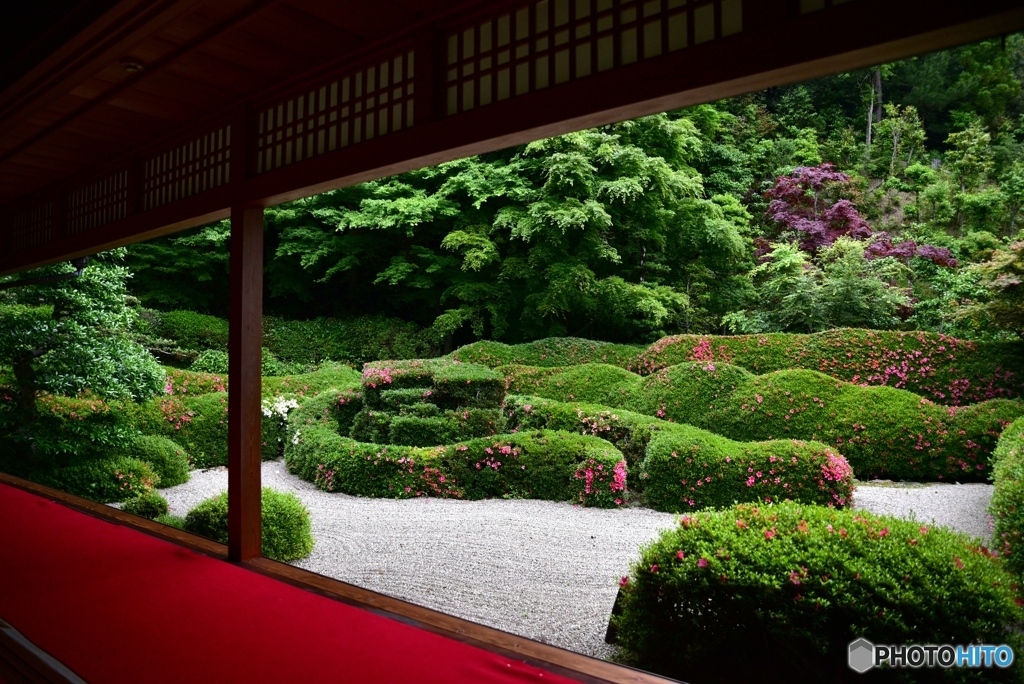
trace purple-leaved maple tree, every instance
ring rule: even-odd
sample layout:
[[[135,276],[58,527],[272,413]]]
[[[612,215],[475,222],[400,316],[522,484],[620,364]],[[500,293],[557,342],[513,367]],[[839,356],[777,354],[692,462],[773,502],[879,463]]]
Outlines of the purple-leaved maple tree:
[[[885,231],[874,232],[849,199],[831,200],[827,195],[842,194],[843,187],[850,185],[850,177],[846,174],[836,171],[830,162],[814,167],[798,167],[788,176],[778,176],[775,186],[764,194],[771,201],[765,216],[797,234],[801,248],[813,255],[830,246],[840,237],[871,241],[865,252],[871,258],[891,257],[907,260],[915,256],[927,259],[941,266],[955,266],[957,262],[948,249],[929,245],[920,245],[910,239],[894,244],[892,237]],[[765,240],[758,247],[758,257],[771,250]]]

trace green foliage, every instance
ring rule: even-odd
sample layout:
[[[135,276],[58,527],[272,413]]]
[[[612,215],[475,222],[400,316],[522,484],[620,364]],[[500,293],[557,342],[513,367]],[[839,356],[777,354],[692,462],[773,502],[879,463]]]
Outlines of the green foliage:
[[[357,389],[361,381],[361,374],[350,367],[339,363],[325,363],[313,372],[289,376],[264,378],[262,384],[262,393],[264,398],[274,397],[282,395],[293,395],[300,397],[319,394],[328,389]]]
[[[756,294],[755,309],[730,313],[722,319],[731,331],[744,334],[787,331],[812,333],[835,328],[850,327],[885,329],[894,327],[899,321],[897,314],[910,304],[906,292],[891,284],[905,279],[908,270],[893,258],[871,259],[866,255],[864,243],[841,238],[813,259],[795,245],[786,243],[776,245],[766,261],[750,272]]]
[[[295,494],[279,492],[264,487],[261,494],[262,546],[263,556],[283,562],[295,560],[310,555],[314,546],[309,513]],[[228,494],[225,492],[200,503],[185,516],[184,530],[227,544],[228,530]]]
[[[572,366],[587,363],[604,363],[625,367],[645,347],[634,345],[615,344],[570,337],[560,338],[546,338],[532,342],[512,345],[490,341],[480,341],[462,347],[451,354],[451,358],[466,363],[475,363],[494,368],[507,365],[520,365],[544,367]]]
[[[791,370],[751,378],[738,385],[730,395],[707,407],[701,426],[731,438],[750,440],[789,438],[815,440],[834,446],[848,459],[859,479],[879,478],[916,481],[976,481],[988,478],[988,459],[1004,426],[1024,413],[1024,402],[1017,400],[992,400],[962,408],[939,406],[910,392],[887,387],[863,387],[843,382],[814,371]]]
[[[472,438],[504,433],[504,421],[501,409],[467,409],[462,411],[447,411],[437,416],[419,416],[400,413],[389,420],[386,443],[398,445],[419,446],[432,446],[451,443]],[[358,437],[353,430],[353,438]]]
[[[177,529],[184,530],[185,528],[185,520],[183,517],[166,514],[162,514],[153,519],[154,521]]]
[[[612,410],[600,405],[551,401],[535,397],[511,396],[506,406],[510,425],[520,430],[547,429],[592,435],[607,440],[623,453],[628,467],[633,474],[632,490],[642,492],[644,503],[658,510],[673,512],[743,502],[779,501],[789,499],[802,502],[847,506],[852,496],[852,474],[846,460],[823,445],[792,440],[755,443],[737,442],[691,426],[671,423],[628,411]]]
[[[626,472],[622,455],[605,441],[590,437],[545,431],[493,436],[448,446],[416,447],[371,444],[347,439],[338,434],[334,421],[328,416],[303,424],[285,449],[285,458],[290,472],[315,483],[322,489],[361,496],[399,498],[426,496],[477,499],[501,496],[508,498],[538,498],[560,501],[571,500],[592,506],[612,506],[620,503],[624,495]]]
[[[208,349],[199,353],[190,366],[189,370],[195,373],[227,375],[228,371],[228,355],[226,351],[215,349]]]
[[[639,381],[639,377],[627,370],[611,365],[596,363],[588,363],[582,365],[563,368],[541,368],[526,366],[510,366],[498,367],[498,371],[506,376],[506,381],[509,391],[519,394],[529,394],[564,401],[572,400],[599,403],[603,403],[610,394],[618,392],[621,386],[631,385]],[[619,405],[613,401],[610,405]]]
[[[811,335],[771,334],[715,337],[684,335],[662,338],[625,366],[640,374],[649,374],[666,367],[690,361],[734,364],[757,374],[788,369],[816,370],[842,380],[860,384],[887,385],[912,391],[939,403],[957,405],[999,397],[1015,397],[1024,394],[1024,345],[1020,342],[973,342],[927,332],[888,332],[842,329]]]
[[[499,406],[505,394],[505,381],[502,375],[482,365],[441,359],[434,360],[384,361],[367,364],[362,373],[363,393],[367,408],[382,409],[381,398],[383,392],[390,390],[415,388],[424,390],[424,396],[440,407],[451,409],[472,408],[493,408]]]
[[[30,478],[42,484],[101,503],[122,501],[151,492],[154,486],[159,482],[159,478],[149,464],[134,458],[124,457],[83,461],[73,465],[55,467],[49,470],[33,473]]]
[[[992,325],[1015,333],[1020,337],[1024,337],[1024,240],[1012,244],[1005,250],[996,251],[991,260],[978,266],[978,272],[981,277],[981,285],[989,291],[990,300],[967,309],[963,314],[973,318],[981,317]]]
[[[190,478],[190,458],[183,448],[173,441],[165,437],[159,436],[139,436],[127,451],[127,455],[149,464],[159,478],[158,486],[164,488],[173,486],[187,482]]]
[[[291,321],[270,317],[264,318],[264,345],[277,357],[289,363],[315,365],[328,361],[357,365],[382,359],[405,359],[431,356],[434,351],[432,341],[413,324],[382,316],[368,316],[338,320],[322,318],[305,321]]]
[[[168,512],[168,503],[164,498],[155,492],[150,491],[129,499],[123,503],[120,510],[149,519],[154,520],[162,516],[166,516]]]
[[[38,413],[33,425],[33,448],[29,458],[14,456],[22,453],[19,447],[23,433],[19,432],[19,421],[23,419],[23,414],[15,409],[9,394],[1,393],[5,405],[0,410],[0,427],[7,441],[4,450],[7,456],[23,462],[13,462],[8,466],[16,469],[41,464],[69,465],[83,459],[104,458],[124,451],[131,445],[138,433],[133,423],[133,407],[130,402],[101,399],[89,393],[78,397],[65,397],[46,394],[39,396],[36,402]]]
[[[227,320],[217,317],[184,310],[174,310],[160,314],[156,333],[177,343],[181,348],[196,350],[212,350],[225,351],[228,345],[229,330]]]
[[[853,495],[853,473],[847,460],[821,443],[794,440],[753,443],[737,443],[689,426],[680,426],[659,434],[649,443],[640,476],[644,483],[644,498],[648,505],[658,510],[673,512],[743,503],[768,503],[786,500],[840,507],[850,505]]]
[[[917,481],[974,481],[986,478],[988,458],[1004,426],[1024,413],[1024,401],[996,399],[964,407],[942,407],[914,393],[889,387],[866,387],[841,381],[811,370],[785,370],[757,376],[739,367],[719,361],[697,361],[672,366],[645,377],[624,377],[600,400],[604,405],[699,427],[740,442],[787,439],[819,441],[839,450],[850,462],[859,478],[881,477]],[[511,367],[510,385],[516,391],[563,401],[576,393],[601,366],[583,365],[570,370]],[[698,357],[714,353],[709,339],[696,347]]]
[[[1024,418],[1015,421],[1005,429],[993,453],[993,469],[992,478],[994,486],[989,511],[994,521],[993,535],[996,547],[1007,568],[1018,575],[1024,574],[1024,519]]]
[[[227,450],[228,418],[227,392],[216,392],[196,396],[172,397],[154,399],[139,407],[137,423],[144,434],[159,435],[173,440],[184,447],[194,468],[200,468],[227,465]]]
[[[628,663],[666,676],[688,680],[768,681],[833,681],[836,673],[846,671],[847,644],[860,637],[884,644],[931,643],[935,644],[1010,643],[1017,653],[1024,644],[1014,626],[1020,622],[1016,585],[989,551],[965,535],[909,520],[790,503],[763,506],[739,505],[725,510],[688,515],[644,549],[621,590],[618,603],[621,613],[611,619]],[[1018,672],[938,668],[890,672],[893,681],[1018,681]],[[735,644],[745,644],[744,657],[735,658]]]

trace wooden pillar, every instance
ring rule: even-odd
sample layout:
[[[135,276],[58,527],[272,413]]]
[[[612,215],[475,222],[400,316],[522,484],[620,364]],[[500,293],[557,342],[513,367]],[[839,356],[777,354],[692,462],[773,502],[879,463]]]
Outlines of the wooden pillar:
[[[230,261],[228,429],[229,558],[237,562],[259,557],[261,553],[261,369],[263,270],[263,207],[244,202],[244,188],[247,154],[247,118],[244,108],[232,126],[231,155],[231,183],[237,190],[231,216]]]

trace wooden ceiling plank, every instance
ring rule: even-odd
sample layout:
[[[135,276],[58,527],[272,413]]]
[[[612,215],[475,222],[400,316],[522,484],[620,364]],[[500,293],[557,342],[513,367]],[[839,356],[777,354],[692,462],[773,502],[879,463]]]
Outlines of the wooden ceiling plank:
[[[266,78],[265,74],[206,54],[199,51],[188,54],[166,68],[165,72],[179,77],[192,79],[210,86],[230,88],[238,92],[244,92],[252,90],[265,82]]]
[[[159,0],[153,3],[142,0],[122,0],[100,19],[0,94],[0,129],[10,126],[61,96],[111,62],[120,59],[129,49],[143,38],[156,32],[196,6],[201,0]]]
[[[131,112],[146,114],[164,121],[179,123],[186,121],[191,117],[201,113],[199,109],[176,102],[134,90],[129,90],[121,93],[106,105]]]

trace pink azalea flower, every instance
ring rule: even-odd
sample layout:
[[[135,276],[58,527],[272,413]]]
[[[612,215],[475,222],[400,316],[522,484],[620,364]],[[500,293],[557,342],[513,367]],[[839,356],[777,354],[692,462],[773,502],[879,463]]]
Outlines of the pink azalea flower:
[[[699,568],[703,568],[707,567],[707,560],[703,558],[700,558],[697,564]]]
[[[619,580],[619,585],[623,587],[627,585],[628,583],[628,577],[624,576]]]

